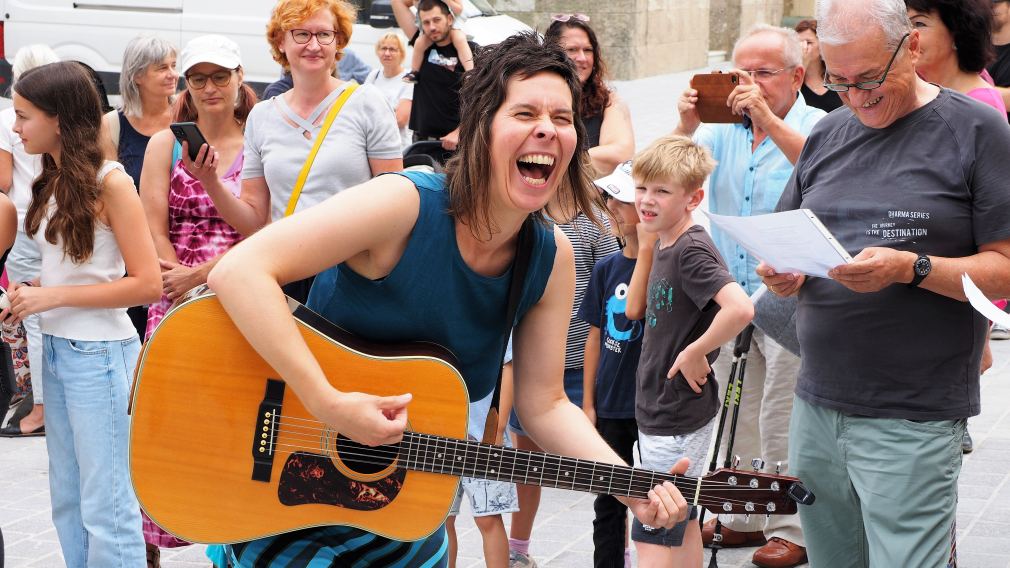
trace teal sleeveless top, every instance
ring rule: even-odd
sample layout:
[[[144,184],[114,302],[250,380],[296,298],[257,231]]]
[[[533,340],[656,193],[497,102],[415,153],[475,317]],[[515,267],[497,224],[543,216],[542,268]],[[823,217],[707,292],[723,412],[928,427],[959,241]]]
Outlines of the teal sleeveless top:
[[[310,291],[307,306],[342,328],[362,338],[383,343],[415,341],[434,342],[451,351],[457,360],[472,402],[484,398],[494,388],[502,361],[500,357],[504,340],[507,294],[513,267],[498,277],[487,277],[476,273],[467,266],[457,247],[454,220],[448,213],[448,194],[445,188],[445,175],[410,171],[400,173],[417,187],[420,198],[419,215],[403,255],[389,275],[376,281],[364,278],[342,263],[318,274]],[[537,222],[535,226],[531,262],[517,312],[516,323],[541,299],[552,270],[557,250],[552,227]]]

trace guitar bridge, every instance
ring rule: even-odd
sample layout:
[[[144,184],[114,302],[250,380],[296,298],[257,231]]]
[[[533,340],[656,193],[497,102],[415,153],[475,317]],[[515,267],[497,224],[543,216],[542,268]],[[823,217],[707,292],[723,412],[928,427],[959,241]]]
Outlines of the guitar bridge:
[[[253,460],[253,466],[251,478],[253,481],[270,482],[276,449],[276,445],[285,385],[283,381],[272,379],[268,379],[266,383],[265,396],[259,407],[254,426],[253,444],[251,449]]]

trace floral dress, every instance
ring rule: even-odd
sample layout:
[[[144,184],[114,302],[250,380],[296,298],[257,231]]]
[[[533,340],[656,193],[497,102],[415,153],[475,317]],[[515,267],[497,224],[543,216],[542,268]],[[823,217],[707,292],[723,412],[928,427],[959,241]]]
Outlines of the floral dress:
[[[169,238],[180,264],[190,267],[205,263],[234,246],[241,238],[240,234],[221,218],[211,198],[204,189],[201,183],[186,170],[180,157],[181,151],[177,143],[173,153],[174,160],[170,178],[168,198]],[[143,529],[145,541],[149,544],[167,548],[183,546],[190,544],[165,532],[144,513],[143,518]],[[221,183],[236,197],[240,194],[243,151],[240,150],[234,162],[221,179]],[[164,295],[159,303],[150,305],[145,340],[150,337],[174,302]]]

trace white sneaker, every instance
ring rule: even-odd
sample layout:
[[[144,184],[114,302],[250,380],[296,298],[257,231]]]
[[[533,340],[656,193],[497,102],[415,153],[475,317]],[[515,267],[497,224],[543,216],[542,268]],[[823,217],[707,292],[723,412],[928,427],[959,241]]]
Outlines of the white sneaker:
[[[990,334],[990,340],[1005,340],[1010,339],[1010,329],[997,324],[992,327]]]
[[[509,564],[510,568],[537,568],[538,565],[530,555],[515,551],[510,551],[509,556]]]

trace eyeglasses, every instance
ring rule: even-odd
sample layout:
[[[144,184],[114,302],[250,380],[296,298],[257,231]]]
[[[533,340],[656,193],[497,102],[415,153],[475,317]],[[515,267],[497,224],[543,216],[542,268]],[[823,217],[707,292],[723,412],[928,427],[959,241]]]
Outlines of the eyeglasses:
[[[314,36],[320,45],[331,45],[336,39],[338,33],[334,30],[324,30],[316,32],[312,32],[304,29],[292,29],[290,32],[293,40],[298,44],[308,44]]]
[[[590,22],[590,18],[588,15],[580,13],[573,13],[567,14],[563,13],[551,14],[551,20],[554,21],[563,23],[572,20],[577,20],[581,22],[586,23]]]
[[[752,78],[758,81],[769,80],[786,69],[790,69],[793,67],[785,67],[776,70],[762,69],[741,69],[742,71],[746,71]]]
[[[223,70],[208,75],[197,73],[185,76],[186,81],[189,86],[195,90],[201,90],[205,88],[209,79],[218,87],[225,87],[230,83],[234,70]]]
[[[823,84],[826,89],[836,92],[847,92],[850,88],[854,88],[867,91],[879,88],[885,80],[905,40],[911,35],[907,32],[901,39],[897,47],[891,57],[882,75],[878,80],[853,83],[829,83],[825,81]]]

